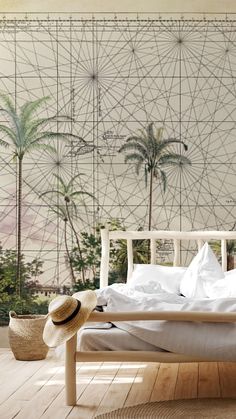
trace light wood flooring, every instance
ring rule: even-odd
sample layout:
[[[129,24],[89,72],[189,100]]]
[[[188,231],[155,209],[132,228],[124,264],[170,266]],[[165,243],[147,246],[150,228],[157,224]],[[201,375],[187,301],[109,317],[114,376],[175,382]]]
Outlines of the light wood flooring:
[[[236,363],[165,364],[127,363],[120,364],[116,363],[90,363],[83,364],[77,363],[77,386],[78,406],[72,407],[65,406],[64,395],[64,367],[63,362],[50,353],[46,360],[29,362],[16,361],[10,351],[1,349],[0,354],[0,419],[50,419],[54,418],[59,419],[91,419],[97,414],[112,410],[119,407],[132,405],[149,401],[204,397],[231,397],[236,398]]]

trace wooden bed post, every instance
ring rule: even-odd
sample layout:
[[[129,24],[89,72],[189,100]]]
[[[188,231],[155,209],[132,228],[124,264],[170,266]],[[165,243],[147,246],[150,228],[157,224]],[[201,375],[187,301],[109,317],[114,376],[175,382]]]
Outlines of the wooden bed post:
[[[65,378],[66,400],[66,405],[71,406],[77,405],[76,404],[76,358],[77,334],[75,334],[71,339],[66,342],[65,363]]]
[[[174,257],[173,266],[180,266],[180,240],[174,238],[173,242],[174,244]]]
[[[100,288],[102,288],[108,286],[108,280],[109,264],[110,244],[109,235],[109,231],[107,227],[103,227],[105,228],[101,228],[101,239],[102,249],[101,256],[100,275]]]
[[[156,239],[151,239],[150,243],[151,253],[151,264],[156,264]]]
[[[131,277],[133,270],[133,243],[131,239],[127,239],[127,251],[128,261],[127,278],[127,283]]]
[[[227,248],[226,239],[222,239],[221,242],[221,250],[222,264],[222,268],[224,272],[227,271]]]

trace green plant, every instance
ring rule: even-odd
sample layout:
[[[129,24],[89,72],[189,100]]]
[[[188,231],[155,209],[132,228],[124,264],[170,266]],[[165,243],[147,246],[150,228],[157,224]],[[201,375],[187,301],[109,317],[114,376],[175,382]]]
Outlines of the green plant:
[[[127,252],[127,240],[118,240],[112,261],[112,267],[114,272],[116,272],[119,282],[126,282],[127,274],[128,263]],[[133,262],[136,264],[143,264],[148,263],[149,257],[149,245],[147,240],[133,240]]]
[[[87,275],[85,282],[81,285],[78,281],[76,284],[77,290],[85,289],[87,287],[92,287],[99,285],[100,266],[101,256],[101,239],[100,230],[102,226],[98,225],[95,230],[95,233],[81,232],[81,251],[84,259],[80,259],[80,254],[76,247],[72,250],[70,256],[74,270],[78,272],[83,268]],[[110,260],[109,279],[109,283],[126,281],[128,260],[127,262],[127,242],[124,240],[117,240],[110,243]],[[133,240],[133,247],[134,263],[147,263],[148,259],[148,242],[145,240]],[[125,230],[124,226],[117,219],[113,219],[108,223],[110,230],[115,230],[120,229]]]
[[[150,231],[152,227],[153,188],[154,179],[160,178],[163,185],[164,193],[166,190],[167,180],[167,176],[164,169],[168,166],[178,166],[182,167],[184,165],[191,164],[190,160],[186,157],[180,154],[173,153],[168,150],[169,146],[175,143],[183,146],[185,151],[187,150],[187,146],[183,141],[176,139],[163,139],[163,128],[158,128],[154,134],[153,123],[149,123],[145,130],[141,130],[140,135],[131,135],[119,150],[119,152],[125,152],[125,163],[130,162],[134,164],[137,176],[140,174],[141,167],[144,167],[145,185],[148,186],[148,175],[149,177],[149,205],[148,228]]]
[[[41,312],[41,310],[46,310],[46,305],[36,302],[31,290],[36,286],[38,282],[37,278],[43,273],[42,268],[43,264],[41,260],[35,259],[30,262],[26,262],[23,254],[20,261],[21,265],[21,296],[17,295],[17,290],[19,286],[16,281],[15,276],[15,269],[17,257],[17,253],[16,250],[4,250],[0,244],[0,324],[5,324],[9,322],[8,314],[10,310],[14,310],[20,314],[34,313]]]
[[[54,176],[57,180],[57,189],[52,189],[44,192],[39,196],[42,197],[48,195],[48,194],[55,195],[55,198],[62,197],[64,202],[65,207],[64,208],[60,205],[56,207],[58,207],[58,214],[64,218],[65,226],[65,232],[67,222],[68,222],[74,235],[81,263],[81,270],[82,282],[85,283],[85,270],[83,257],[83,253],[81,248],[79,236],[74,226],[73,217],[79,218],[76,201],[77,198],[81,198],[81,196],[88,196],[94,198],[92,194],[82,190],[75,189],[74,185],[77,179],[80,178],[81,174],[78,174],[70,179],[71,180],[67,183],[63,180],[61,176],[54,174]],[[70,263],[71,268],[73,271],[73,264]],[[84,204],[84,200],[80,202]],[[72,277],[74,280],[74,273]],[[55,210],[55,204],[54,207]],[[70,262],[70,256],[69,259]]]
[[[100,262],[101,250],[101,239],[100,234],[94,235],[96,234],[85,232],[81,232],[81,248],[79,253],[78,248],[74,248],[71,253],[72,259],[72,264],[74,268],[77,272],[81,272],[83,268],[87,272],[91,271],[93,279],[97,277],[99,273]],[[81,258],[81,254],[84,256]]]
[[[95,278],[91,280],[87,279],[86,279],[84,283],[82,283],[78,281],[73,285],[73,293],[89,289],[94,290],[98,289],[99,287],[99,278]]]
[[[226,246],[228,256],[229,255],[234,255],[236,252],[236,240],[228,240]]]

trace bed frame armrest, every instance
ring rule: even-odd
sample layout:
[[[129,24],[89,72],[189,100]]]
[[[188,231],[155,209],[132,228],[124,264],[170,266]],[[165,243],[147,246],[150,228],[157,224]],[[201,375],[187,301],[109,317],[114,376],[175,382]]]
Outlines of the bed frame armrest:
[[[157,320],[180,321],[205,322],[214,322],[218,323],[231,322],[236,322],[236,313],[232,312],[228,313],[216,312],[200,312],[193,311],[189,312],[175,311],[160,311],[144,312],[141,311],[137,312],[92,312],[90,316],[87,321],[90,322],[118,322],[122,321]]]

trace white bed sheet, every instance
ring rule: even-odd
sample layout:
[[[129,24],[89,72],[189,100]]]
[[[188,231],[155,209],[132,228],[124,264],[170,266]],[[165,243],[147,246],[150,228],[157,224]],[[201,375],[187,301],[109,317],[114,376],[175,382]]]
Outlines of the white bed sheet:
[[[197,357],[221,361],[236,361],[236,323],[213,323],[164,321],[123,321],[121,322],[115,322],[115,326],[144,341],[154,346],[159,347],[167,351]],[[170,294],[163,291],[156,294],[148,294],[129,289],[128,285],[122,284],[112,284],[114,285],[96,291],[98,298],[98,303],[105,306],[106,311],[116,312],[141,311],[197,311],[220,312],[224,313],[229,312],[236,312],[236,298],[203,299],[198,300],[182,297],[174,294]]]
[[[111,350],[115,351],[128,350],[141,351],[159,351],[163,352],[163,350],[130,334],[124,330],[120,329],[116,327],[113,327],[109,329],[99,329],[85,328],[80,330],[78,334],[78,350],[83,351],[98,351]]]

